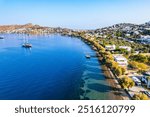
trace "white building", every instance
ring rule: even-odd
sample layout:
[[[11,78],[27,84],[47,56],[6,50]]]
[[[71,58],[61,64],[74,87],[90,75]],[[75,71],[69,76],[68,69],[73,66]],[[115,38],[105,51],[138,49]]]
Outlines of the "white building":
[[[134,34],[139,35],[140,34],[139,31],[134,31]]]
[[[107,45],[106,44],[105,49],[108,50],[112,51],[116,49],[116,46],[114,45]]]
[[[132,35],[130,34],[126,34],[127,37],[130,37]]]
[[[150,38],[150,36],[149,35],[143,36],[142,34],[141,38],[148,39]]]
[[[119,49],[124,49],[128,51],[131,51],[131,47],[127,46],[119,46]]]
[[[114,60],[121,66],[127,66],[128,64],[128,60],[124,57],[121,55],[116,55],[115,57],[114,55]]]

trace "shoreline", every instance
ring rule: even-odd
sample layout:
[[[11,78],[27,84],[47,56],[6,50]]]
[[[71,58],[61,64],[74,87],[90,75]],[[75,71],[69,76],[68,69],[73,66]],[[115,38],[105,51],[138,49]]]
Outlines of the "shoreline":
[[[98,53],[98,50],[93,49],[92,46],[94,46],[94,47],[96,46],[89,41],[88,40],[81,37],[79,38],[80,37],[76,37],[80,39],[85,43],[91,47],[91,49],[92,49],[97,53],[97,57],[100,64],[100,66],[102,69],[102,71],[106,80],[106,81],[111,88],[111,90],[108,94],[108,99],[106,100],[130,100],[130,98],[127,93],[126,93],[124,89],[123,90],[119,83],[117,79],[110,69],[104,64],[102,60],[102,56]],[[89,44],[90,42],[90,46]]]
[[[106,81],[111,88],[111,92],[109,92],[108,99],[109,100],[130,100],[128,96],[124,90],[123,90],[118,82],[115,78],[115,77],[111,71],[106,65],[102,64],[101,63],[102,70],[104,74]]]
[[[115,76],[109,68],[103,63],[101,55],[100,57],[99,55],[98,59],[100,63],[102,70],[102,71],[104,74],[106,81],[111,88],[111,92],[109,92],[109,98],[107,99],[112,100],[130,100],[129,96],[127,94],[124,90],[120,85],[118,81],[115,77]]]
[[[92,46],[94,46],[94,44],[90,44],[90,45],[83,39],[81,39],[84,43],[88,45],[90,46],[93,51],[95,51],[96,55],[97,53],[96,58],[97,58],[99,63],[99,68],[100,66],[103,74],[103,76],[104,76],[107,83],[111,90],[110,91],[109,93],[108,91],[108,98],[105,100],[130,100],[129,96],[128,95],[125,91],[120,85],[117,79],[110,69],[103,63],[102,59],[103,59],[101,55],[99,54],[97,50],[93,49]],[[84,80],[85,83],[86,81],[85,79],[81,79]],[[99,100],[101,99],[96,99]]]

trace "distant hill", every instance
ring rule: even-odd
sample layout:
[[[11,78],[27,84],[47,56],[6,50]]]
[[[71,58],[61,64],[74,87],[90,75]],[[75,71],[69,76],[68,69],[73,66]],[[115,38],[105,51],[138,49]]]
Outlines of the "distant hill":
[[[150,20],[149,22],[142,24],[138,24],[124,23],[116,24],[112,26],[101,28],[94,30],[86,30],[86,32],[96,33],[98,34],[102,34],[100,33],[106,34],[110,32],[112,33],[117,31],[121,31],[122,32],[126,35],[126,34],[130,34],[134,36],[137,35],[136,37],[142,35],[148,35],[146,34],[150,35]],[[71,29],[56,27],[58,28],[49,27],[45,27],[37,25],[33,25],[32,23],[27,23],[29,24],[21,25],[1,25],[0,28],[0,32],[4,32],[17,33],[35,33],[35,34],[42,31],[43,33],[45,32],[52,33],[59,32],[57,33],[61,32],[65,32],[68,31],[66,32],[72,31]]]
[[[31,23],[27,23],[29,24],[21,25],[1,25],[0,27],[0,31],[5,31],[9,30],[10,31],[18,29],[27,28],[35,28],[42,27],[38,25],[34,25]]]

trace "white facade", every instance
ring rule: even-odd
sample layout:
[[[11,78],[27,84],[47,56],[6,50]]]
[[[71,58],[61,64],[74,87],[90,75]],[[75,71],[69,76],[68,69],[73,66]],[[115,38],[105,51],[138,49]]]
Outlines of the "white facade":
[[[126,34],[127,38],[128,37],[132,36],[130,34]]]
[[[114,45],[106,45],[105,48],[107,50],[115,50],[116,48],[116,46]]]
[[[128,64],[128,60],[124,57],[120,55],[116,55],[118,56],[114,56],[114,60],[121,66],[127,66]]]

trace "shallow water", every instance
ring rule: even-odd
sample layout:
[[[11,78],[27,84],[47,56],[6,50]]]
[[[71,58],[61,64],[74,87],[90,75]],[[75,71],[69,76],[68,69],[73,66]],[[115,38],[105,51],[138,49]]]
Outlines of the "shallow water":
[[[51,100],[56,99],[54,100],[81,99],[107,99],[108,97],[109,87],[108,87],[102,72],[97,58],[86,59],[84,54],[89,53],[94,55],[95,53],[91,48],[79,39],[75,38],[68,37],[64,37],[59,35],[43,36],[34,36],[28,35],[30,36],[19,34],[2,34],[5,38],[4,40],[0,40],[0,99],[10,100]],[[29,42],[33,45],[33,49],[26,49],[21,47],[25,39],[29,40]]]

